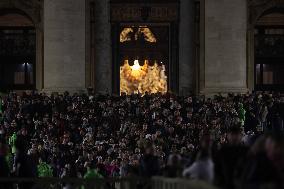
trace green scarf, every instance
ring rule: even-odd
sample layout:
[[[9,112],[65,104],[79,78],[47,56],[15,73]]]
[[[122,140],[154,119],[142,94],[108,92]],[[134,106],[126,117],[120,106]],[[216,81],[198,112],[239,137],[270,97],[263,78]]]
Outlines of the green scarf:
[[[2,107],[3,109],[2,100],[0,97],[0,113],[3,113],[3,110]]]
[[[97,170],[93,169],[89,169],[85,174],[83,178],[86,179],[94,179],[103,178],[103,177],[100,173],[99,174]],[[81,189],[85,189],[85,186],[81,186]]]
[[[98,170],[93,169],[89,169],[84,176],[85,179],[99,178],[103,178],[103,176],[101,174],[96,171]]]
[[[244,108],[242,103],[240,103],[238,113],[238,115],[242,125],[243,127],[246,117],[245,119],[246,110]]]
[[[16,153],[16,149],[15,144],[17,137],[16,133],[14,132],[12,136],[9,137],[9,141],[8,142],[12,149],[12,154],[15,154]]]
[[[13,166],[13,157],[11,153],[9,152],[6,156],[5,158],[7,163],[10,170],[12,170]]]
[[[3,112],[3,108],[2,99],[0,95],[0,122],[2,122],[3,118],[3,114],[2,116]]]
[[[48,164],[44,162],[42,162],[37,166],[38,172],[38,176],[41,177],[53,177],[53,171],[52,167]]]

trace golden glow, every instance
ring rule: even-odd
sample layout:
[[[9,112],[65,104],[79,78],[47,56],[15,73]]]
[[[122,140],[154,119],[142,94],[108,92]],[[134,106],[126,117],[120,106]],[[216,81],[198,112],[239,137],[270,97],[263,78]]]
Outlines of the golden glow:
[[[143,66],[140,66],[138,60],[134,60],[134,65],[132,66],[129,65],[128,60],[124,60],[124,65],[120,67],[120,92],[128,94],[139,93],[143,95],[147,92],[150,93],[166,93],[167,91],[167,78],[165,74],[165,66],[163,65],[159,66],[156,62],[153,66],[150,66],[148,60],[145,60]]]
[[[145,35],[144,36],[144,39],[149,42],[152,43],[156,43],[157,41],[154,35],[148,27],[141,27],[137,30],[139,31],[135,34],[135,38],[136,40],[138,39],[138,35],[141,34]]]
[[[133,33],[133,29],[131,28],[124,28],[120,34],[120,42],[122,43],[126,41],[131,41],[131,38],[130,33]]]

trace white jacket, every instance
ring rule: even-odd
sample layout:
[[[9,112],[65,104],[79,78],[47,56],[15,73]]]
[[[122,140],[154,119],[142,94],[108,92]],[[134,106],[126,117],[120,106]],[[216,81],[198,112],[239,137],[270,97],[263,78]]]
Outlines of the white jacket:
[[[197,160],[189,167],[187,168],[183,171],[183,176],[185,177],[189,177],[189,178],[201,180],[206,181],[210,183],[212,183],[214,179],[214,164],[211,158],[205,158],[207,159]]]

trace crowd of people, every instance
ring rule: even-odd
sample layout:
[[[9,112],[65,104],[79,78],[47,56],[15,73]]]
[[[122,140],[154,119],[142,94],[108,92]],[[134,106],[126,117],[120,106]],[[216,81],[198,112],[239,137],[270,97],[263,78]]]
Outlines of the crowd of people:
[[[35,91],[21,94],[11,93],[0,98],[0,177],[28,177],[93,178],[128,177],[143,177],[162,176],[174,178],[179,177],[202,180],[223,188],[231,188],[272,183],[278,186],[283,186],[284,172],[284,139],[283,134],[284,96],[280,94],[260,93],[238,95],[230,94],[226,96],[216,95],[209,99],[202,96],[178,96],[171,94],[166,94],[126,95],[117,96],[113,95],[87,94],[75,94],[71,95],[67,92],[60,94],[55,93],[49,96]]]

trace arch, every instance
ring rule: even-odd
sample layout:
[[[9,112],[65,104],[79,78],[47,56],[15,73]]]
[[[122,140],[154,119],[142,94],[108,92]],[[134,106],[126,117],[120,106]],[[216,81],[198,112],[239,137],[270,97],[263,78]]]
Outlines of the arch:
[[[255,85],[255,71],[254,67],[255,59],[254,49],[255,39],[254,40],[255,26],[256,26],[259,19],[263,16],[270,14],[274,12],[283,12],[284,10],[284,0],[248,0],[248,11],[247,16],[248,14],[247,31],[247,85],[251,92],[252,90],[253,92]]]
[[[36,76],[36,89],[40,90],[43,89],[43,64],[43,44],[44,40],[43,35],[43,20],[42,22],[43,14],[43,0],[12,0],[14,1],[8,0],[1,0],[0,5],[0,14],[15,13],[24,16],[30,20],[33,24],[35,28],[36,34],[36,72],[35,70]]]
[[[26,18],[32,22],[34,25],[34,21],[31,16],[24,11],[20,9],[14,8],[0,8],[0,16],[10,15],[11,14],[20,15]]]
[[[270,10],[266,12],[260,17],[258,19],[255,25],[256,26],[274,26],[283,26],[284,24],[284,8],[282,11]]]
[[[14,9],[12,10],[3,9],[1,10],[0,11],[0,26],[26,26],[35,27],[33,20],[26,14],[23,12],[19,10]]]
[[[0,55],[2,61],[0,65],[1,69],[0,81],[2,90],[12,90],[35,89],[35,84],[36,52],[35,39],[36,41],[35,27],[33,21],[20,10],[5,10],[0,11],[0,28],[1,38],[0,36],[1,44],[1,48]]]
[[[264,15],[267,14],[274,12],[282,12],[284,9],[284,0],[252,0],[248,1],[248,4],[249,26],[254,26],[259,18]]]
[[[284,7],[273,7],[265,11],[258,17],[257,21],[263,17],[264,16],[265,16],[276,13],[284,14]]]

